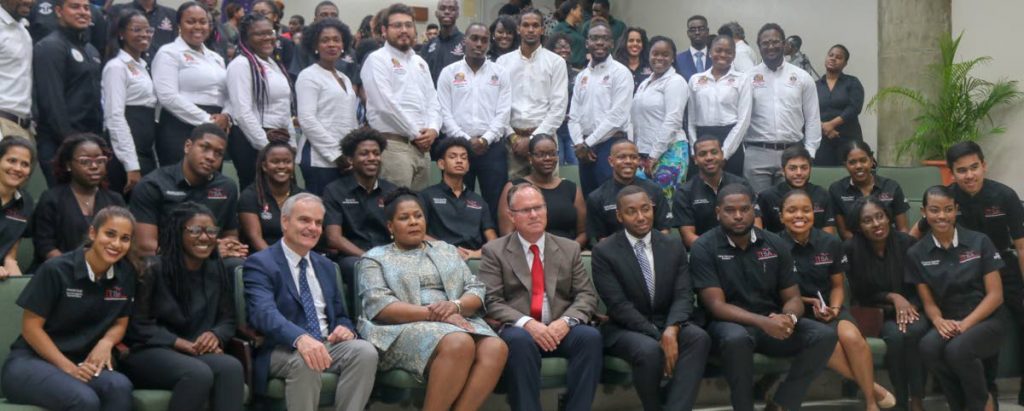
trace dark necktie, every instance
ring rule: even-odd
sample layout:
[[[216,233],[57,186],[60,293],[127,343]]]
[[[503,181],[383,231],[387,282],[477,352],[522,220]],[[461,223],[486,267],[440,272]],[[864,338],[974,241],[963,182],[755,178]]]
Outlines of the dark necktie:
[[[302,258],[299,263],[299,278],[300,298],[306,320],[305,329],[312,337],[318,340],[323,340],[323,337],[312,294],[307,277],[308,259]]]

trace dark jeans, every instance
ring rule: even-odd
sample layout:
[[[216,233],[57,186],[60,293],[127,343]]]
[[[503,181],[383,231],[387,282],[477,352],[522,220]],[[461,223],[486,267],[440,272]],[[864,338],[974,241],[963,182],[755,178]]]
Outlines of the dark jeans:
[[[318,196],[322,196],[323,192],[327,185],[341,177],[342,175],[336,167],[315,167],[311,165],[311,146],[308,142],[302,149],[300,167],[305,183],[305,190]]]
[[[37,355],[29,349],[16,349],[11,351],[3,366],[2,375],[3,394],[10,403],[35,405],[50,410],[102,411],[123,411],[132,409],[132,383],[125,375],[115,371],[103,371],[87,383],[83,383]]]
[[[838,338],[835,330],[831,327],[803,317],[798,322],[792,335],[786,340],[775,339],[756,327],[748,327],[735,323],[719,321],[712,321],[707,328],[722,362],[722,367],[731,391],[731,401],[734,410],[745,411],[752,411],[754,406],[753,383],[753,356],[755,352],[774,357],[793,357],[790,370],[773,397],[774,402],[789,410],[798,410],[810,385],[824,369],[835,348]]]
[[[238,178],[239,188],[243,189],[249,186],[254,180],[257,165],[256,161],[258,154],[258,150],[254,148],[242,130],[237,126],[233,126],[228,137],[228,152],[232,162],[236,170]]]
[[[635,388],[645,411],[671,410],[676,411],[691,410],[697,397],[699,385],[703,376],[706,362],[711,346],[711,339],[703,329],[694,325],[687,325],[682,327],[678,336],[679,351],[673,374],[667,385],[661,386],[664,369],[665,357],[659,341],[647,335],[631,331],[625,331],[607,350],[608,354],[624,359],[631,364]],[[666,394],[663,401],[662,393]]]
[[[573,144],[568,129],[567,122],[563,122],[561,126],[556,131],[559,156],[559,162],[563,165],[578,165],[578,160],[573,149]]]
[[[578,325],[570,330],[561,342],[557,349],[551,352],[542,352],[530,334],[522,328],[507,325],[500,333],[500,337],[508,344],[509,354],[503,377],[508,390],[508,401],[513,411],[533,411],[542,409],[539,395],[541,378],[541,358],[546,357],[565,357],[568,361],[568,369],[566,378],[567,388],[565,399],[565,411],[590,411],[603,366],[602,345],[602,337],[596,328],[586,325]]]
[[[131,351],[130,355],[122,361],[123,370],[139,388],[171,390],[172,392],[168,410],[200,410],[208,408],[219,411],[242,411],[244,399],[244,384],[242,364],[233,357],[223,354],[209,354],[197,356],[190,356],[168,348],[146,348]]]
[[[898,406],[904,409],[909,409],[909,397],[921,398],[925,396],[925,386],[926,375],[919,349],[919,341],[930,328],[929,322],[923,316],[919,320],[908,325],[906,333],[900,331],[894,319],[889,319],[884,322],[880,334],[886,345],[885,361],[887,370],[894,388],[894,393]]]
[[[504,140],[499,140],[489,146],[488,150],[481,156],[470,155],[470,169],[463,179],[467,189],[479,192],[488,206],[493,224],[497,225],[498,216],[497,212],[500,195],[508,178],[507,149]],[[479,182],[479,190],[474,190]]]
[[[57,185],[56,179],[53,173],[53,167],[52,163],[57,154],[57,150],[60,144],[54,136],[40,134],[36,136],[36,146],[38,163],[45,179],[48,188]]]
[[[1003,334],[1003,329],[997,314],[993,314],[965,332],[949,340],[944,340],[935,328],[927,332],[921,340],[919,346],[922,357],[941,385],[951,411],[958,411],[962,410],[977,411],[983,410],[989,394],[985,368],[983,361],[998,355]]]
[[[626,138],[622,136],[615,136],[591,148],[596,155],[596,161],[587,163],[581,161],[579,167],[580,184],[584,197],[588,195],[606,181],[612,178],[612,169],[608,161],[612,145],[619,140]]]

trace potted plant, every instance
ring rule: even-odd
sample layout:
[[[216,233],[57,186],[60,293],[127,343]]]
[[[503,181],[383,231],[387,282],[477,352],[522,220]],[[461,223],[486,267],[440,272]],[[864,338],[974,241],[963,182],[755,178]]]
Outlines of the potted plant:
[[[1018,82],[1013,80],[1002,80],[991,82],[972,76],[971,72],[978,65],[989,63],[992,59],[987,56],[956,62],[955,58],[963,33],[953,39],[951,35],[940,41],[941,61],[930,66],[929,74],[938,86],[934,96],[904,87],[885,87],[867,105],[873,109],[879,102],[893,100],[898,104],[909,104],[917,108],[920,114],[915,118],[916,128],[912,137],[897,144],[897,159],[912,148],[914,156],[924,160],[922,164],[938,166],[946,184],[952,182],[952,176],[944,160],[947,149],[958,142],[979,140],[990,135],[1003,133],[1005,129],[995,123],[991,116],[994,109],[1020,101],[1024,94],[1018,90]]]

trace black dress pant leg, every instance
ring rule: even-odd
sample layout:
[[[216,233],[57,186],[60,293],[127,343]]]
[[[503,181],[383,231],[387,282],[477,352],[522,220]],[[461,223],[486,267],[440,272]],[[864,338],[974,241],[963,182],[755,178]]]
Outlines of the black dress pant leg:
[[[240,411],[244,400],[242,367],[238,360],[225,354],[208,354],[200,356],[191,356],[166,348],[147,348],[132,352],[122,363],[126,373],[138,388],[165,389],[173,390],[169,406],[170,410],[196,410],[205,409],[209,400],[211,409],[222,411]]]
[[[926,378],[926,374],[919,350],[919,341],[931,327],[926,319],[922,318],[915,322],[909,324],[905,333],[900,331],[895,321],[890,319],[884,322],[879,336],[885,341],[887,349],[885,357],[886,367],[893,385],[898,407],[908,409],[910,397],[924,398],[924,382]]]
[[[753,392],[753,356],[755,345],[755,340],[751,329],[736,323],[717,321],[711,321],[707,327],[707,331],[711,338],[715,351],[719,355],[725,378],[730,388],[730,395],[732,407],[736,411],[753,411],[754,407]]]
[[[787,340],[778,340],[757,329],[756,338],[756,351],[772,357],[793,357],[792,364],[785,378],[778,388],[773,397],[773,401],[788,410],[798,410],[812,382],[826,368],[828,360],[834,351],[838,340],[837,332],[829,326],[807,318],[803,318],[795,325],[793,334]]]
[[[989,393],[983,361],[998,355],[1003,335],[1003,327],[998,314],[994,314],[961,334],[945,341],[935,328],[931,330],[921,339],[920,348],[923,359],[939,381],[947,398],[951,411],[966,410],[972,411],[984,409]]]

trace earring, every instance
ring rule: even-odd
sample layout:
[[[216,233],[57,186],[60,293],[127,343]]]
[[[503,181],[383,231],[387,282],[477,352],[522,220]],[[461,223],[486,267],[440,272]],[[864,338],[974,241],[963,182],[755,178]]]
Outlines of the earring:
[[[119,40],[122,41],[124,41],[124,37],[123,36],[119,36]]]

